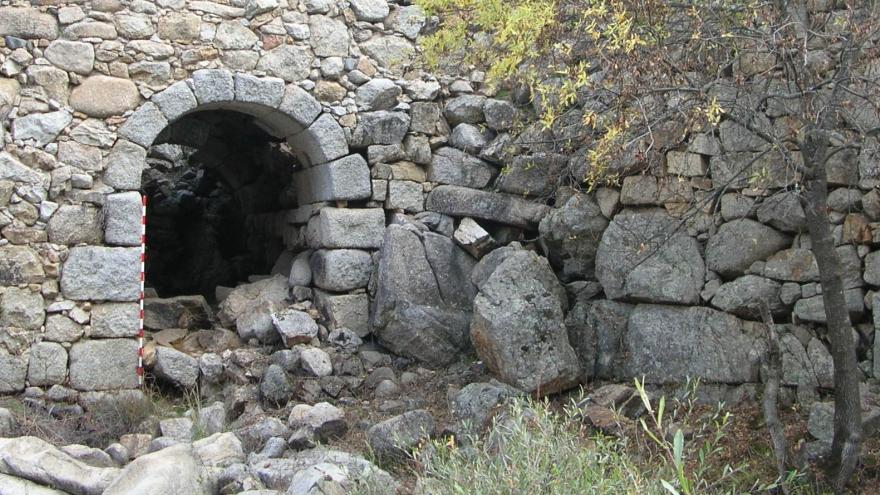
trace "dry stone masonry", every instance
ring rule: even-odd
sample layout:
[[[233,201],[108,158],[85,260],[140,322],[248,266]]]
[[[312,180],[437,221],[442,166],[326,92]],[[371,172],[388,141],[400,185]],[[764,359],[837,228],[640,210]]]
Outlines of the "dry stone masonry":
[[[227,376],[260,383],[260,396],[282,404],[295,395],[318,399],[355,386],[367,355],[344,363],[318,345],[322,340],[350,355],[370,340],[405,358],[440,368],[475,353],[501,382],[539,396],[564,390],[593,379],[626,379],[639,375],[658,385],[697,376],[710,383],[750,387],[759,382],[765,345],[757,306],[766,300],[784,332],[784,381],[804,399],[831,385],[830,356],[823,340],[821,286],[795,190],[779,195],[797,173],[764,153],[762,140],[727,119],[714,129],[674,134],[648,157],[619,164],[621,184],[586,193],[558,185],[585,175],[585,154],[560,155],[547,143],[566,137],[568,116],[549,129],[529,122],[536,109],[519,91],[502,100],[477,70],[466,77],[437,76],[419,69],[417,37],[437,23],[407,1],[363,0],[107,0],[26,2],[2,0],[0,15],[0,393],[61,386],[83,393],[136,387],[140,195],[148,196],[147,327],[152,337],[146,359],[155,377],[180,387],[216,387]],[[880,169],[875,148],[842,153],[829,168],[831,213],[864,379],[880,376],[880,345],[872,315],[880,279]],[[257,358],[236,348],[241,342],[282,348],[257,377],[248,371]],[[320,431],[302,410],[300,441],[308,445]],[[696,212],[681,213],[723,184],[725,191]],[[773,107],[765,125],[785,125],[785,110]],[[376,380],[375,390],[394,391],[394,380]],[[290,378],[293,370],[310,378],[306,385]],[[745,180],[757,172],[766,179],[759,184]]]

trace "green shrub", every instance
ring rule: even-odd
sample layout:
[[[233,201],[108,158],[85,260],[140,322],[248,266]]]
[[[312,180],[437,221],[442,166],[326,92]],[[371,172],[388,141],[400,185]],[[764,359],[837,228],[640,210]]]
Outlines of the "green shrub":
[[[637,422],[618,416],[620,436],[600,435],[586,424],[577,399],[561,409],[548,402],[520,399],[510,402],[496,418],[487,435],[471,438],[463,445],[457,445],[451,438],[435,440],[414,452],[412,462],[419,495],[540,495],[625,494],[653,495],[782,493],[783,485],[787,493],[804,495],[821,493],[795,471],[784,480],[772,480],[772,456],[738,459],[733,466],[726,459],[723,444],[732,441],[725,436],[732,424],[732,416],[720,405],[713,410],[697,407],[694,400],[697,384],[692,384],[683,398],[651,400],[638,380],[636,386],[647,411]],[[359,493],[368,494],[370,489],[364,488]]]

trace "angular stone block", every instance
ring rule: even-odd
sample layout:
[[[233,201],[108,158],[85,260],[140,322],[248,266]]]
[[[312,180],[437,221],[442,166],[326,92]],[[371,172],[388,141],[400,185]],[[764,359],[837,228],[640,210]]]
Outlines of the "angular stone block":
[[[49,342],[40,342],[31,347],[30,352],[28,370],[28,382],[30,386],[47,386],[64,383],[67,373],[67,369],[68,355],[63,346],[57,343]]]
[[[0,348],[0,393],[10,393],[19,392],[24,389],[28,366],[28,358],[27,354],[21,356],[8,353],[5,349]]]
[[[334,295],[320,290],[315,290],[315,304],[330,324],[331,329],[340,328],[347,328],[355,333],[360,337],[364,337],[370,333],[368,320],[369,316],[369,302],[367,293]]]
[[[314,283],[320,288],[331,291],[342,292],[367,286],[373,269],[372,255],[366,251],[351,249],[340,249],[326,250],[322,249],[312,253],[310,264]]]
[[[106,197],[104,208],[104,236],[105,242],[112,245],[131,246],[139,246],[141,242],[142,226],[142,201],[140,193],[131,191],[122,193],[111,194]]]
[[[479,189],[484,187],[497,175],[497,170],[486,162],[457,149],[447,147],[438,149],[432,157],[428,170],[428,181]]]
[[[7,245],[5,246],[0,246],[0,285],[15,285],[25,283],[38,283],[42,282],[45,276],[44,268],[40,259],[36,252],[27,246],[21,246]]]
[[[318,216],[312,218],[309,223],[310,244],[316,248],[379,248],[382,244],[385,226],[385,213],[383,209],[379,208],[349,209],[345,208],[323,208]]]
[[[103,179],[105,184],[119,190],[135,190],[140,189],[142,172],[146,161],[146,150],[142,147],[124,139],[120,139],[113,147],[106,160],[107,164]]]
[[[81,342],[73,345],[70,350],[69,356],[70,366],[70,386],[76,390],[87,391],[121,389],[138,387],[136,369],[138,362],[138,345],[135,339],[107,339]]]
[[[140,293],[140,248],[119,248],[84,246],[72,248],[68,258],[64,264],[61,279],[61,290],[65,297],[76,300],[136,301]]]
[[[91,314],[91,332],[90,336],[94,338],[110,338],[133,337],[137,336],[139,331],[139,317],[140,309],[138,303],[105,303],[92,306]]]
[[[301,125],[307,127],[312,124],[321,112],[321,107],[317,100],[306,91],[298,86],[291,84],[286,87],[284,95],[278,110],[291,117]]]
[[[293,179],[297,192],[297,199],[300,204],[305,204],[323,201],[350,200],[367,199],[372,195],[369,167],[361,155],[354,154],[340,159],[295,173]]]
[[[549,211],[549,207],[514,196],[456,186],[438,186],[428,195],[426,203],[426,210],[433,211],[459,217],[471,217],[498,222],[524,228],[534,228]]]

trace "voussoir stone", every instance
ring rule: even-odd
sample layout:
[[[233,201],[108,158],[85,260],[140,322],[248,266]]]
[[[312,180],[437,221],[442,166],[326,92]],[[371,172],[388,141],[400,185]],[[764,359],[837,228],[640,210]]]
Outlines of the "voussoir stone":
[[[122,114],[137,107],[140,101],[140,95],[135,84],[131,80],[101,75],[95,75],[85,79],[82,84],[74,88],[70,97],[70,103],[71,107],[90,116],[103,118]]]

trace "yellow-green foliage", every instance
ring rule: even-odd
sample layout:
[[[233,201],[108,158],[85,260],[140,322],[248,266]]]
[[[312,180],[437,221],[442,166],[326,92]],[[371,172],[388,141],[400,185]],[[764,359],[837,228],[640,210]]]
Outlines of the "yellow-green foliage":
[[[640,157],[653,147],[652,135],[658,114],[669,110],[662,105],[671,97],[680,102],[674,109],[674,120],[696,127],[717,126],[726,111],[691,74],[716,76],[743,47],[754,50],[755,28],[768,23],[767,5],[750,0],[732,0],[721,3],[705,0],[676,4],[660,0],[415,0],[428,14],[440,16],[440,29],[421,41],[426,63],[434,66],[446,63],[475,65],[485,70],[489,82],[497,86],[527,84],[541,114],[536,116],[545,129],[553,129],[559,118],[590,96],[603,93],[602,108],[582,108],[583,137],[580,141],[567,142],[566,153],[587,145],[589,166],[584,181],[590,188],[617,180],[611,172],[610,162],[634,149]]]

